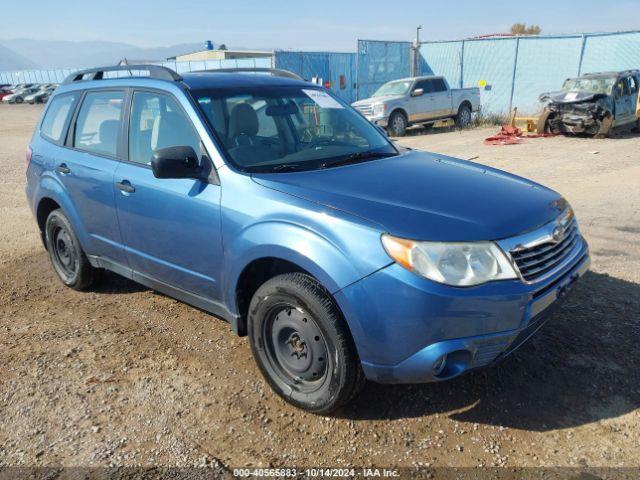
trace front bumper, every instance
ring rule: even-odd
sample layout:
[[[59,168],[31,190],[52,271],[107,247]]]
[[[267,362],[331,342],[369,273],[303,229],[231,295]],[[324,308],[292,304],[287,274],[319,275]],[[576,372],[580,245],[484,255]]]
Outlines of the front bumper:
[[[527,284],[519,280],[494,282],[471,288],[455,288],[429,281],[393,264],[342,290],[335,295],[351,328],[365,374],[368,379],[382,383],[414,383],[440,381],[455,377],[469,370],[486,366],[514,350],[543,325],[558,302],[588,269],[590,264],[587,242],[583,240],[574,261],[552,276],[537,284]]]
[[[372,117],[367,119],[370,121],[370,122],[383,128],[386,128],[388,125],[388,117]]]

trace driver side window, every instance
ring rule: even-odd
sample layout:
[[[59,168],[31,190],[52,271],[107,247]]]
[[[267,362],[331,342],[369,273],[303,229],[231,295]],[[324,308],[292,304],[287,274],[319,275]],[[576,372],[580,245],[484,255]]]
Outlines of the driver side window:
[[[201,152],[201,142],[189,119],[172,97],[154,92],[134,92],[131,110],[129,145],[129,161],[149,165],[155,149],[177,146],[191,146],[197,154]]]

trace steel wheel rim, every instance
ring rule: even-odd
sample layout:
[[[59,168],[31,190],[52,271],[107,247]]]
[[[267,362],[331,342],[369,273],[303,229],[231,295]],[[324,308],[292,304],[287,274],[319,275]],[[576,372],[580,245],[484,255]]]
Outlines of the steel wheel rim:
[[[326,342],[321,330],[312,315],[301,308],[286,304],[281,304],[275,306],[269,311],[263,324],[262,333],[266,356],[272,370],[282,381],[296,390],[307,393],[315,391],[322,387],[330,371],[330,357]]]
[[[394,130],[397,134],[401,132],[404,126],[404,122],[402,118],[403,117],[397,116],[394,118],[393,125]]]
[[[55,261],[58,268],[66,277],[71,277],[76,274],[78,261],[73,242],[69,233],[65,228],[57,226],[52,233],[52,247]]]
[[[461,122],[460,123],[464,126],[468,125],[470,123],[470,119],[471,115],[469,111],[467,109],[463,109],[460,114],[461,119],[460,117]]]

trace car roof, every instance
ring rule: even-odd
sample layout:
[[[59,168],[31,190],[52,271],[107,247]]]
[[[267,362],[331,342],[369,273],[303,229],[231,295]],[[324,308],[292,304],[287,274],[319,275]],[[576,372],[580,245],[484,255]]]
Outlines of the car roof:
[[[622,76],[635,75],[637,76],[640,75],[640,70],[629,70],[625,71],[620,71],[600,72],[596,72],[583,75],[579,77],[574,77],[570,79],[584,78],[587,79],[610,78],[614,77],[617,78]]]
[[[214,70],[207,72],[195,72],[182,74],[183,82],[193,89],[228,88],[235,88],[266,86],[294,86],[315,87],[316,85],[307,82],[286,77],[276,76],[258,73],[215,72]]]
[[[169,91],[177,87],[185,86],[190,89],[195,90],[226,88],[241,88],[265,86],[295,86],[309,88],[322,88],[314,84],[305,81],[278,75],[270,75],[262,72],[258,73],[254,72],[202,71],[204,72],[193,72],[181,74],[174,80],[156,78],[149,76],[130,76],[110,77],[92,80],[65,81],[56,89],[54,95],[59,95],[67,92],[103,88],[151,87]]]

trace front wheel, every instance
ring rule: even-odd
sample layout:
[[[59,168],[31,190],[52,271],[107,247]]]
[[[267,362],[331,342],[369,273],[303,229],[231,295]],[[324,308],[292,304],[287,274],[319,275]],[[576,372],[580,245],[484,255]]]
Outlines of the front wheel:
[[[334,410],[351,400],[358,392],[364,381],[353,341],[344,320],[328,291],[312,277],[299,273],[290,273],[274,277],[261,286],[255,294],[249,307],[248,324],[249,337],[253,355],[263,375],[272,388],[288,402],[300,408],[316,413],[326,413]]]
[[[390,135],[393,136],[400,137],[405,136],[408,125],[408,121],[406,117],[402,112],[396,111],[391,115],[389,119],[388,130]]]
[[[471,122],[471,117],[472,113],[471,109],[468,105],[464,104],[459,107],[458,113],[455,118],[455,123],[458,128],[464,128],[468,126]]]
[[[55,271],[65,285],[76,290],[84,290],[93,284],[99,277],[101,270],[94,268],[89,262],[69,221],[61,209],[57,209],[50,213],[47,219],[45,227],[45,239],[48,252]]]

